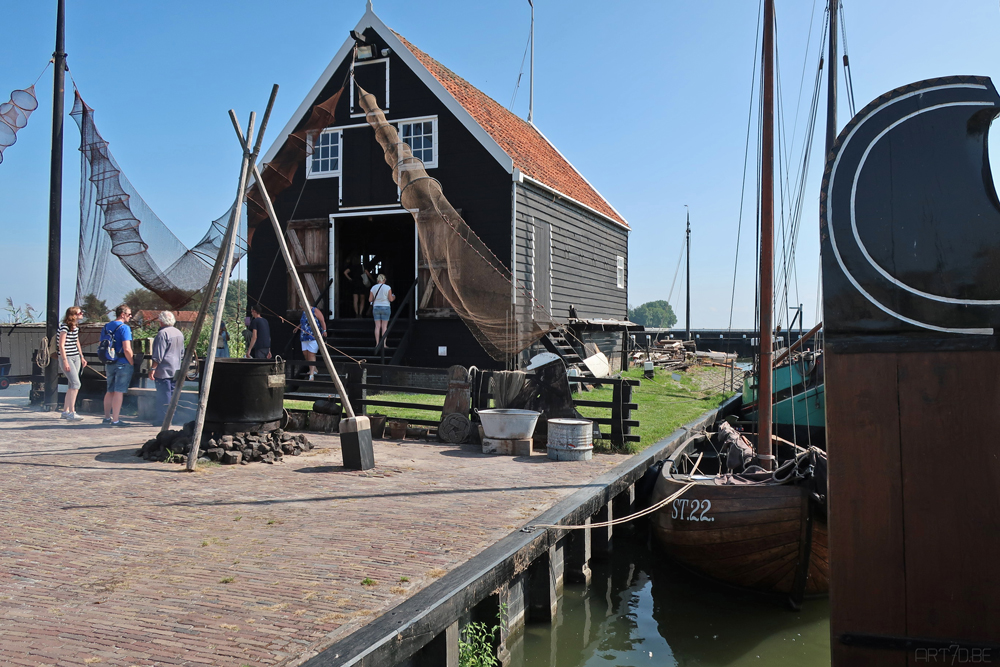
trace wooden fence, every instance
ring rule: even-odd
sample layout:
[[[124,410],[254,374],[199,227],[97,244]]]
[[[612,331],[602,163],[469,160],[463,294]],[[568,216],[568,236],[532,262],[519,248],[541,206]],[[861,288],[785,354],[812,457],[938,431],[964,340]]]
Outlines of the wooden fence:
[[[407,372],[405,367],[346,363],[335,365],[344,384],[347,395],[358,414],[368,414],[368,407],[408,409],[428,412],[427,419],[405,419],[408,423],[420,426],[437,426],[440,421],[441,406],[421,403],[385,400],[377,397],[382,392],[443,396],[449,392],[445,389],[386,384],[381,382],[369,382],[369,370],[383,377],[393,371]],[[631,432],[641,424],[633,417],[639,406],[632,400],[633,388],[640,384],[639,380],[624,378],[570,378],[570,382],[598,385],[613,385],[612,398],[609,402],[574,398],[574,406],[606,409],[609,413],[607,417],[588,418],[601,427],[601,437],[620,447],[629,442],[639,442],[640,436]],[[285,397],[291,400],[315,400],[323,398],[338,399],[333,380],[310,380],[296,378],[296,368],[307,366],[309,362],[298,360],[290,360],[285,362],[288,375]],[[488,408],[493,395],[489,393],[489,382],[493,371],[474,371],[472,379],[470,420],[477,422],[474,410]],[[446,377],[447,369],[439,369],[440,374]]]

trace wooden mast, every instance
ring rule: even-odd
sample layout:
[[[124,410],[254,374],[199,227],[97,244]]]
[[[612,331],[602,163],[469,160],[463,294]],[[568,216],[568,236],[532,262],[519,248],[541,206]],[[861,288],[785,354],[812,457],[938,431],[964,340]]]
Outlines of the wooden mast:
[[[773,263],[773,193],[774,141],[773,132],[774,114],[773,37],[774,15],[773,0],[765,0],[763,23],[763,76],[762,80],[763,110],[761,181],[760,290],[760,349],[758,403],[758,454],[765,470],[772,470],[772,347]]]
[[[66,56],[65,49],[65,0],[58,0],[57,7],[56,40],[53,56],[54,69],[53,78],[53,106],[50,181],[46,329],[46,346],[56,334],[59,323],[59,307],[60,285],[63,154],[63,141]],[[43,410],[58,410],[58,380],[59,360],[56,355],[45,369],[44,395]]]
[[[838,47],[837,32],[838,6],[841,0],[829,0],[829,22],[828,83],[827,117],[826,128],[825,158],[829,156],[837,137],[837,59]]]
[[[685,316],[686,328],[686,335],[685,340],[691,340],[691,306],[690,283],[690,244],[691,236],[689,208],[687,212],[686,231],[686,253],[687,257],[686,266],[686,312]]]

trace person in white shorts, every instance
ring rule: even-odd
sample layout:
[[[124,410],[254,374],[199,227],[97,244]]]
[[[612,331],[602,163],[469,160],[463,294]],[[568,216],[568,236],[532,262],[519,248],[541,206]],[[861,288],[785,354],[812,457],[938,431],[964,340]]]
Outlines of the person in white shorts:
[[[309,381],[314,380],[317,370],[315,363],[316,358],[319,348],[319,342],[311,329],[306,311],[303,310],[300,320],[300,339],[301,345],[305,359],[310,362],[309,373]],[[312,312],[320,331],[319,335],[321,338],[326,336],[326,329],[325,320],[322,314],[317,308],[313,307]]]

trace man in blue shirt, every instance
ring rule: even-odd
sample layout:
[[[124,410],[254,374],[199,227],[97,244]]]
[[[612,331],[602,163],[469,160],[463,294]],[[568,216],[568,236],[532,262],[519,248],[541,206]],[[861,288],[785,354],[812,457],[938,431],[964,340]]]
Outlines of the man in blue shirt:
[[[132,332],[128,322],[132,316],[131,308],[123,303],[116,308],[116,319],[106,324],[102,332],[102,339],[110,339],[116,354],[115,362],[105,365],[107,381],[107,391],[104,398],[104,418],[103,423],[118,427],[130,425],[120,420],[120,411],[125,393],[128,389],[133,372]]]

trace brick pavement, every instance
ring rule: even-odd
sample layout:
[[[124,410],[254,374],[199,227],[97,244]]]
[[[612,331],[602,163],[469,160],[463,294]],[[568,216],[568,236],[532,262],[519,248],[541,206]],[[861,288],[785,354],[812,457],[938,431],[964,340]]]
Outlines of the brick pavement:
[[[596,456],[593,462],[552,462],[540,456],[528,461],[481,455],[476,449],[415,442],[376,441],[376,472],[360,473],[342,468],[337,436],[310,435],[317,449],[276,465],[216,466],[188,474],[175,464],[145,462],[132,454],[155,428],[109,429],[92,417],[79,425],[59,421],[58,414],[31,411],[25,399],[0,396],[0,665],[137,665],[294,666],[478,553],[557,501],[623,460],[623,456]]]

